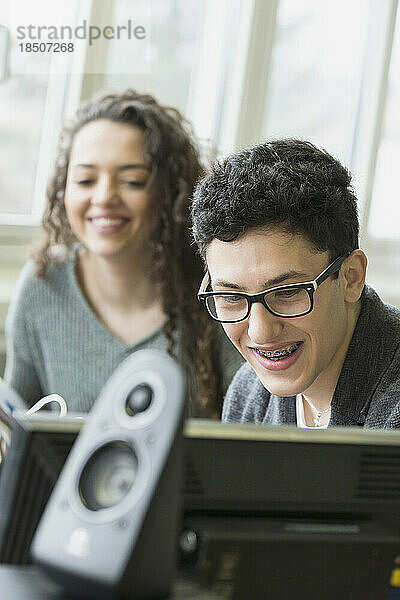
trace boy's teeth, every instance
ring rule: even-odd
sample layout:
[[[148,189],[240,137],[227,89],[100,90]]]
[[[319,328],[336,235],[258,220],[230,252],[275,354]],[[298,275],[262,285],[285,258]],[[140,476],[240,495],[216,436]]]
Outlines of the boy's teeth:
[[[291,354],[299,347],[300,343],[295,344],[287,347],[281,350],[269,351],[262,351],[258,349],[255,349],[257,353],[271,360],[279,360]]]

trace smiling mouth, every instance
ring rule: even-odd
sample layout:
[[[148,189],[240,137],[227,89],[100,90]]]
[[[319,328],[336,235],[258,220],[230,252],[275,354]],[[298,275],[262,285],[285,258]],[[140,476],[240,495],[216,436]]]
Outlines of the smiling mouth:
[[[280,350],[270,351],[263,351],[256,348],[254,349],[256,353],[260,355],[273,361],[278,361],[283,359],[294,353],[300,346],[302,342],[299,342],[294,344]]]
[[[101,227],[110,227],[122,225],[123,223],[127,222],[127,218],[121,218],[101,217],[96,217],[98,218],[94,218],[88,219]]]

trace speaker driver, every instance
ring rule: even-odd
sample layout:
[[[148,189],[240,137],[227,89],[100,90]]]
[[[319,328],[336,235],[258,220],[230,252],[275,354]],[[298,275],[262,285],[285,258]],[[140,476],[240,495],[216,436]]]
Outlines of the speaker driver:
[[[115,506],[125,498],[134,484],[138,468],[138,460],[135,452],[128,443],[121,441],[113,441],[99,448],[87,462],[81,474],[79,481],[79,494],[82,502],[90,511],[97,511]]]

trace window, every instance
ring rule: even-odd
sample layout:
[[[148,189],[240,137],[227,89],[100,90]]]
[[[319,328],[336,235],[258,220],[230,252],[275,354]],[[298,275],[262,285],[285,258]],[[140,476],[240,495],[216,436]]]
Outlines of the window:
[[[398,11],[388,80],[382,130],[378,148],[371,202],[371,207],[368,224],[368,231],[372,237],[385,240],[400,240],[400,203],[398,199],[398,181],[397,176],[400,163],[400,119],[399,115],[400,99],[400,11]]]
[[[0,163],[0,224],[24,224],[33,225],[40,220],[44,204],[46,184],[50,165],[50,157],[54,152],[59,127],[62,119],[67,79],[66,73],[54,72],[53,64],[54,58],[51,52],[31,52],[21,48],[15,35],[10,35],[8,48],[3,45],[3,54],[9,52],[9,68],[0,84],[0,151],[2,156],[7,158]],[[0,22],[11,32],[15,32],[18,26],[30,23],[51,23],[56,17],[46,4],[38,2],[30,3],[12,2],[7,0],[0,5]],[[68,23],[76,19],[78,2],[75,0],[67,4],[57,15],[57,19]]]
[[[0,154],[7,159],[0,162],[0,214],[30,215],[31,211],[35,186],[38,157],[45,107],[48,81],[48,77],[34,74],[29,75],[15,75],[2,84],[0,98]]]
[[[147,69],[140,69],[141,64],[135,64],[133,68],[129,53],[121,57],[120,52],[110,52],[107,59],[107,68],[104,80],[104,88],[124,89],[130,86],[140,92],[147,92],[153,95],[161,102],[177,108],[186,114],[192,74],[197,57],[197,48],[203,33],[204,7],[206,3],[195,0],[151,0],[151,30],[149,38],[150,42]],[[132,14],[132,0],[116,0],[114,7],[114,19],[118,22],[125,22]],[[143,9],[140,5],[148,6],[148,0],[138,0],[134,2],[136,8]],[[128,68],[121,70],[121,60],[125,61]]]
[[[267,96],[263,134],[264,138],[289,137],[301,137],[322,146],[346,164],[350,165],[353,134],[362,72],[363,52],[366,40],[368,17],[364,0],[337,0],[333,2],[321,2],[317,0],[303,0],[297,3],[290,0],[281,0],[279,4],[274,47],[273,46],[269,92]]]

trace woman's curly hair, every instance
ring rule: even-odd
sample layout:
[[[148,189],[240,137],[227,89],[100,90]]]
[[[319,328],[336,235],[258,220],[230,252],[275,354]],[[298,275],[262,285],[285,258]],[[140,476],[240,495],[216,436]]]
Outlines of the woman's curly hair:
[[[167,316],[164,331],[168,341],[168,353],[174,354],[177,330],[182,350],[182,360],[196,376],[198,391],[193,407],[194,414],[219,418],[222,401],[222,390],[219,361],[216,350],[215,328],[197,300],[197,289],[203,274],[203,264],[192,243],[190,229],[190,202],[196,182],[203,173],[198,150],[190,125],[176,109],[160,105],[152,96],[139,94],[131,89],[124,92],[98,96],[81,107],[77,112],[75,120],[69,123],[61,132],[54,172],[49,184],[47,194],[48,200],[42,223],[45,236],[42,244],[33,254],[37,275],[44,278],[48,266],[56,260],[55,247],[71,248],[77,241],[67,219],[64,198],[71,148],[75,134],[87,123],[101,119],[127,124],[141,128],[144,134],[144,154],[152,168],[148,184],[153,210],[158,217],[149,242],[151,257],[151,269],[150,276],[160,290],[163,309]]]

